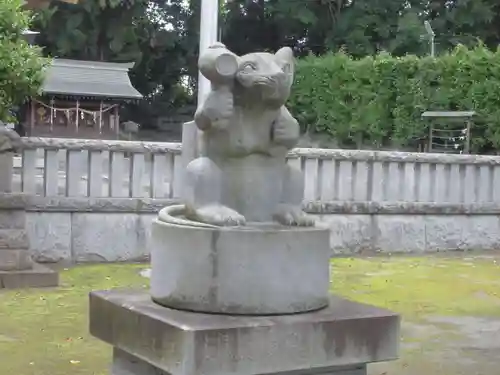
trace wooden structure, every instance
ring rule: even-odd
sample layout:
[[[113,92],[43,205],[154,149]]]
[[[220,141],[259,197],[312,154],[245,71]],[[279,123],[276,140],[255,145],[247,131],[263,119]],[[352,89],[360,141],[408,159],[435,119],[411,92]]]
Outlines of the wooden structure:
[[[440,153],[459,153],[470,154],[470,141],[471,135],[472,119],[475,115],[475,111],[427,111],[422,114],[422,118],[431,120],[440,119],[445,119],[455,121],[462,123],[454,128],[449,127],[440,127],[432,120],[429,126],[429,134],[427,152]]]
[[[133,67],[133,63],[117,63],[71,60],[67,59],[54,59],[48,68],[42,88],[42,94],[38,97],[30,99],[24,109],[24,118],[23,125],[26,135],[71,138],[104,139],[117,139],[119,134],[119,108],[122,103],[141,99],[142,95],[132,86],[128,73],[129,69]]]

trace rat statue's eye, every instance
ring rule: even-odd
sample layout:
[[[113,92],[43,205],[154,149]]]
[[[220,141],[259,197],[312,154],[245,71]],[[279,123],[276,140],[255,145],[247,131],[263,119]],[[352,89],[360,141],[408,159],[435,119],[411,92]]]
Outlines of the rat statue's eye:
[[[257,69],[256,64],[255,64],[252,62],[246,62],[242,67],[242,71],[247,72],[251,72],[256,70]]]

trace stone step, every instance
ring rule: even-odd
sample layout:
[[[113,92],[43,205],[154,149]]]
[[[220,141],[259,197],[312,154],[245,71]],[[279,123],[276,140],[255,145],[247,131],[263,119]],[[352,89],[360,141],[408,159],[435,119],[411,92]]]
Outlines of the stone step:
[[[59,279],[57,272],[45,266],[35,263],[34,263],[32,269],[26,270],[4,271],[0,270],[0,289],[32,288],[35,287],[57,287]]]
[[[0,271],[26,270],[31,269],[33,264],[31,258],[30,253],[28,249],[0,249]]]

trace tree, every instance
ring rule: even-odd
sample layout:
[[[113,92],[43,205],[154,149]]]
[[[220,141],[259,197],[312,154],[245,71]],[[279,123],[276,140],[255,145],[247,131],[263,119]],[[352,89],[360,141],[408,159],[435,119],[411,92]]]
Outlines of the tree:
[[[185,25],[189,12],[180,0],[86,0],[74,5],[53,3],[37,13],[36,28],[40,33],[37,43],[43,46],[45,53],[51,56],[74,59],[116,62],[136,62],[130,74],[132,83],[144,96],[145,100],[137,104],[129,104],[124,113],[127,118],[146,126],[152,123],[152,117],[162,114],[175,108],[182,93],[179,89],[179,81],[183,75],[187,74],[187,57],[190,53],[187,44]]]
[[[480,39],[491,48],[496,48],[500,41],[500,3],[496,0],[303,0],[230,0],[224,7],[222,27],[223,41],[231,48],[240,53],[244,53],[257,50],[274,50],[283,45],[293,46],[297,55],[302,56],[312,53],[318,55],[341,49],[353,56],[361,57],[383,51],[399,56],[410,54],[424,55],[429,53],[428,40],[423,24],[425,20],[430,21],[435,32],[438,53],[445,52],[460,44],[475,46]]]
[[[43,70],[47,63],[42,57],[38,48],[30,46],[24,39],[23,32],[28,29],[30,21],[30,12],[22,10],[23,0],[2,0],[0,3],[0,121],[6,121],[11,119],[10,111],[14,106],[22,104],[28,97],[36,95],[43,81]]]

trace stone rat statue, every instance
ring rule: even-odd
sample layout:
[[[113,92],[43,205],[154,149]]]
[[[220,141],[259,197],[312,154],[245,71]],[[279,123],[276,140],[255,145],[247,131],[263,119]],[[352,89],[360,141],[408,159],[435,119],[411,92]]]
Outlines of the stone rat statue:
[[[289,96],[294,74],[294,59],[292,50],[288,47],[280,49],[276,54],[266,53],[252,53],[240,57],[227,50],[223,44],[215,44],[199,58],[199,70],[212,84],[211,92],[195,114],[195,123],[201,131],[201,156],[189,163],[187,167],[185,185],[185,215],[187,219],[216,226],[234,226],[243,225],[247,222],[265,222],[276,221],[284,225],[309,226],[315,225],[313,219],[301,210],[304,185],[302,172],[286,164],[287,151],[295,146],[299,137],[299,125],[284,105]]]

